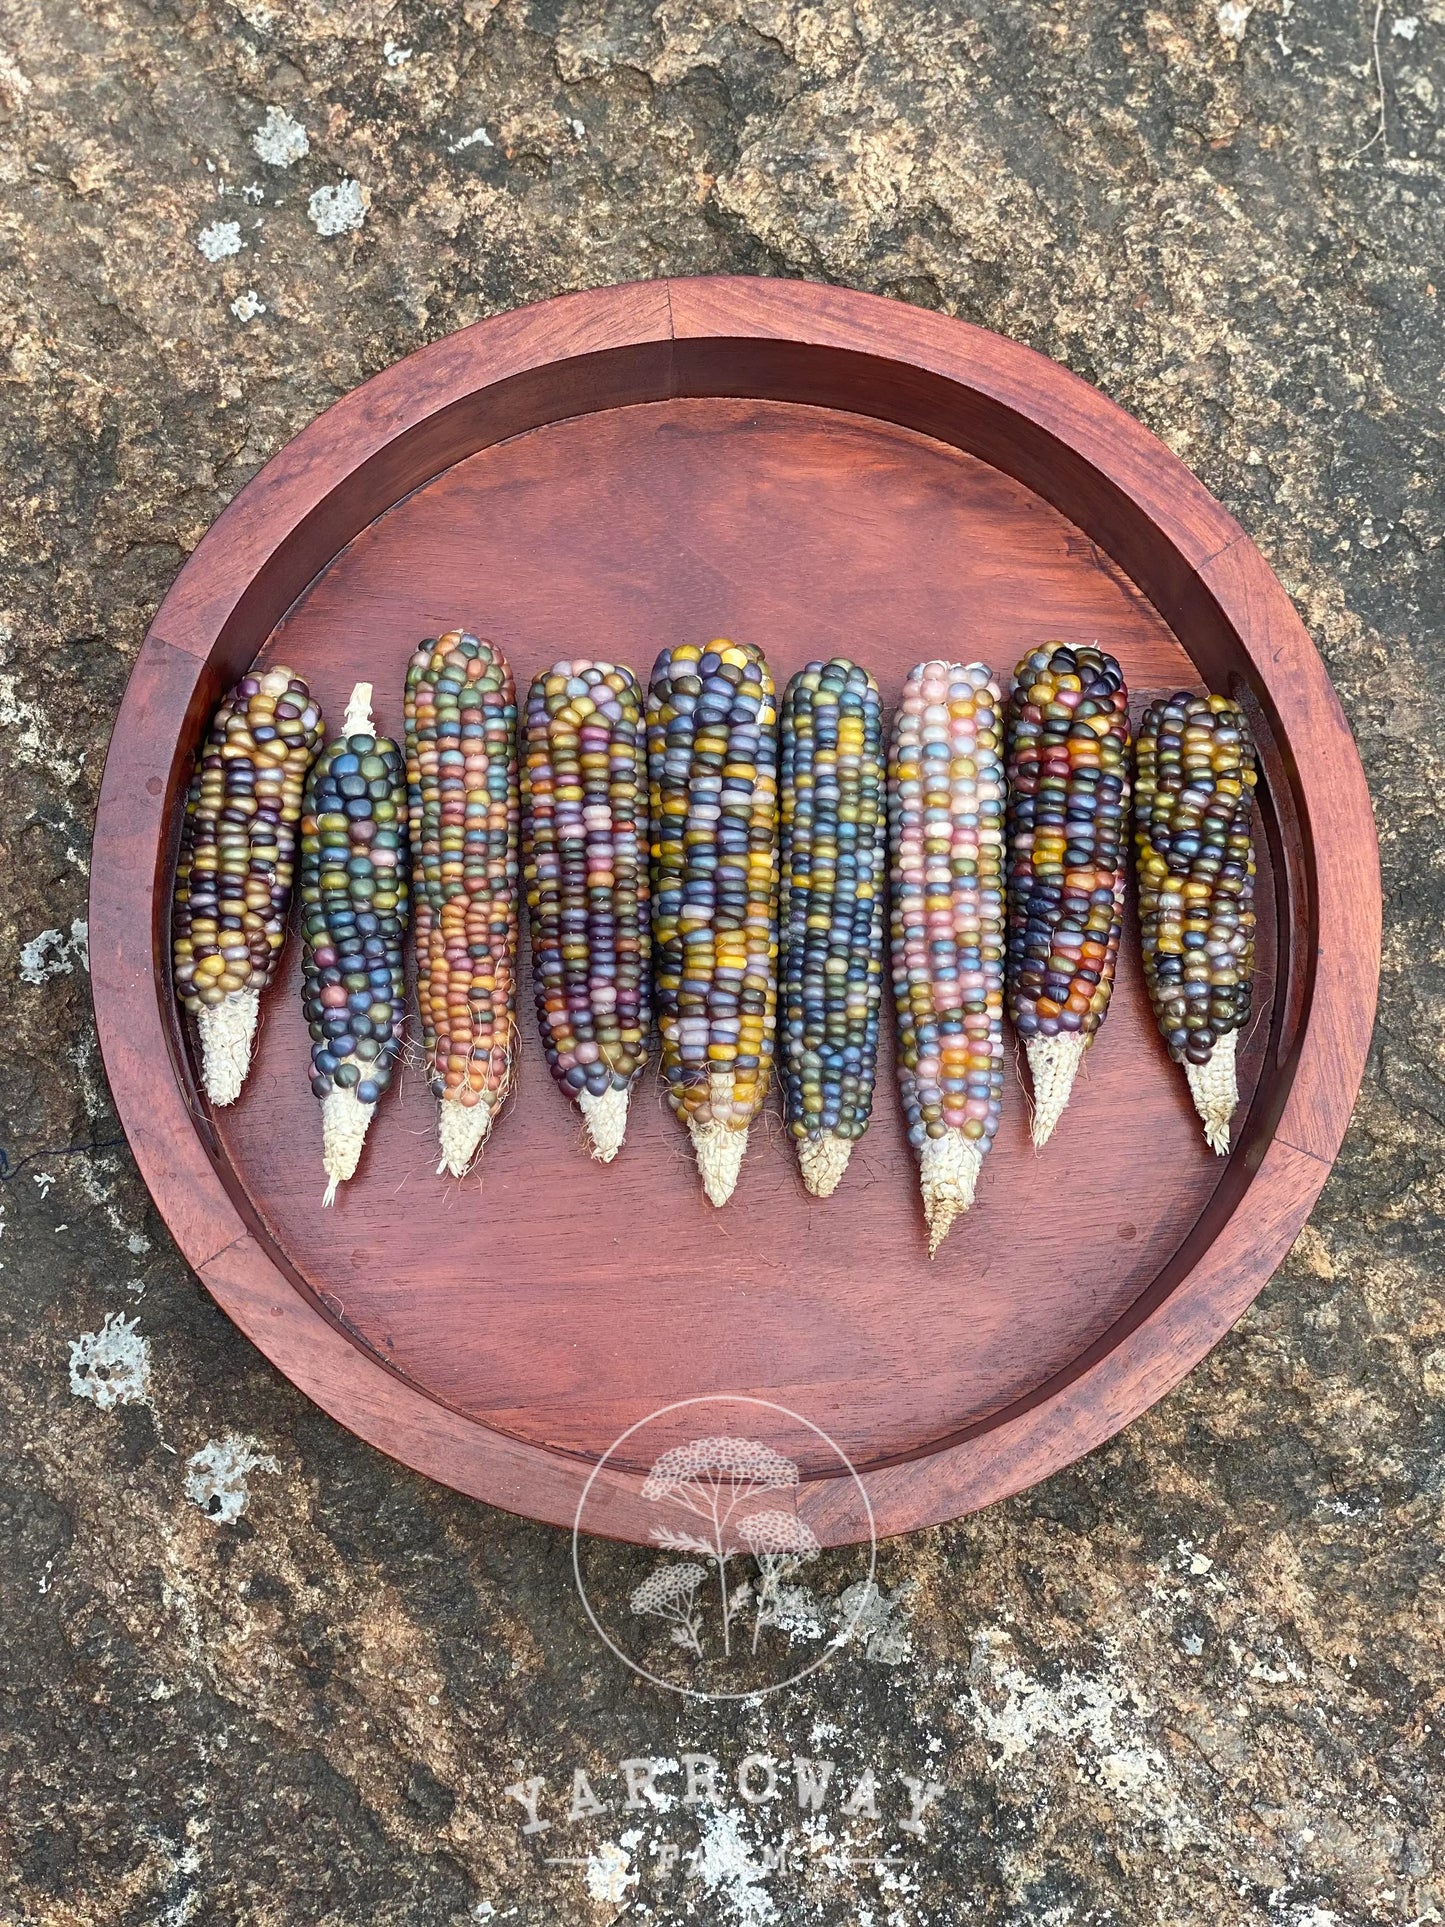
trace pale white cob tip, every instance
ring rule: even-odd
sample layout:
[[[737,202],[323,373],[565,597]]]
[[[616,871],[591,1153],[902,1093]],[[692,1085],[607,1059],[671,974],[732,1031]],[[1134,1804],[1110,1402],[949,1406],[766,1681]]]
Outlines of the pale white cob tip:
[[[713,1205],[719,1207],[727,1203],[734,1192],[748,1141],[748,1126],[736,1127],[726,1120],[731,1118],[734,1082],[731,1071],[714,1072],[710,1078],[709,1101],[713,1116],[703,1124],[689,1123],[689,1131],[695,1148],[698,1167],[706,1195]]]
[[[371,707],[373,685],[368,682],[359,682],[352,690],[342,725],[342,735],[348,737],[354,734],[374,734]]]
[[[630,1090],[610,1088],[599,1096],[583,1091],[578,1101],[587,1128],[594,1160],[610,1163],[624,1143]]]
[[[209,1100],[219,1108],[232,1104],[239,1095],[248,1072],[259,1018],[259,992],[253,984],[229,993],[218,1005],[202,1005],[196,1020],[202,1053],[203,1084]]]
[[[839,1137],[831,1133],[814,1133],[798,1141],[797,1152],[803,1182],[809,1193],[822,1199],[831,1196],[844,1174],[851,1156],[853,1140]]]
[[[956,1218],[966,1212],[973,1203],[986,1146],[983,1141],[966,1138],[959,1130],[949,1128],[942,1137],[927,1139],[921,1156],[920,1175],[925,1214],[929,1235],[929,1256],[934,1258]]]
[[[329,1181],[323,1200],[324,1207],[334,1205],[339,1184],[349,1181],[355,1174],[375,1104],[361,1102],[352,1089],[336,1088],[325,1097],[322,1106],[324,1168]]]
[[[501,1095],[491,1102],[484,1096],[475,1105],[467,1106],[455,1097],[445,1097],[440,1101],[438,1115],[438,1137],[441,1155],[436,1174],[462,1177],[466,1172],[488,1136]]]
[[[1206,1142],[1217,1155],[1227,1155],[1230,1148],[1230,1124],[1238,1102],[1237,1063],[1238,1030],[1230,1030],[1219,1036],[1208,1061],[1201,1066],[1186,1060],[1184,1066],[1195,1107],[1203,1123]]]
[[[689,1127],[696,1152],[698,1168],[706,1195],[714,1206],[720,1207],[728,1202],[735,1189],[747,1145],[748,1128],[734,1129],[723,1123],[710,1121],[702,1125]]]
[[[1026,1040],[1025,1048],[1032,1081],[1034,1103],[1031,1124],[1033,1146],[1040,1148],[1047,1142],[1067,1105],[1079,1066],[1089,1041],[1081,1033],[1066,1033],[1050,1036],[1034,1036]]]

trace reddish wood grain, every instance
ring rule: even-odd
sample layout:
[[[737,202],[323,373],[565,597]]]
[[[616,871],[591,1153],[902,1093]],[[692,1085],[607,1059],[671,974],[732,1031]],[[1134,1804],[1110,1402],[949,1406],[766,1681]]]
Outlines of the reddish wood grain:
[[[105,1063],[138,1160],[178,1241],[216,1297],[280,1368],[351,1428],[416,1467],[496,1503],[570,1524],[585,1475],[621,1430],[663,1402],[711,1390],[775,1398],[826,1428],[861,1467],[882,1532],[942,1519],[1031,1482],[1125,1424],[1196,1362],[1261,1287],[1302,1223],[1344,1130],[1368,1039],[1378,956],[1378,888],[1368,797],[1329,679],[1282,590],[1235,523],[1161,446],[1093,390],[1025,349],[929,314],[807,284],[716,281],[603,290],[484,323],[390,370],[313,424],[238,497],[179,578],[143,649],[115,732],[97,826],[91,950]],[[462,620],[508,647],[520,680],[562,654],[611,654],[645,673],[662,643],[723,632],[762,642],[780,679],[810,656],[844,649],[873,666],[888,697],[923,655],[982,656],[1002,672],[1035,640],[1097,637],[1120,655],[1136,693],[1200,679],[1245,688],[1271,746],[1262,871],[1259,1017],[1246,1050],[1247,1115],[1226,1165],[1204,1152],[1182,1083],[1152,1031],[1132,946],[1087,1079],[1043,1158],[1028,1148],[1022,1091],[1013,1084],[979,1205],[928,1267],[888,1061],[874,1126],[834,1201],[806,1199],[775,1115],[757,1132],[736,1203],[720,1215],[702,1203],[675,1125],[648,1080],[618,1164],[592,1167],[525,1020],[521,1093],[486,1152],[480,1181],[445,1187],[432,1174],[430,1097],[414,1074],[377,1117],[360,1175],[337,1212],[320,1211],[318,1108],[308,1093],[294,975],[270,994],[252,1083],[233,1111],[207,1117],[169,1000],[164,940],[177,792],[206,711],[261,646],[308,674],[335,718],[354,678],[374,680],[381,723],[399,731],[401,671],[417,637]],[[799,1504],[825,1540],[857,1537],[857,1507],[818,1452]],[[646,1534],[626,1456],[595,1483],[588,1519],[622,1537]]]

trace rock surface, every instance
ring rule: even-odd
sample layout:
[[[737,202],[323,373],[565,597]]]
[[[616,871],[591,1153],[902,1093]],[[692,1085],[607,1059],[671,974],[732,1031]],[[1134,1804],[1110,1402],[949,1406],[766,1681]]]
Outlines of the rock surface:
[[[1440,0],[1407,14],[1334,0],[1109,7],[1085,0],[965,7],[723,0],[417,0],[89,0],[71,9],[13,0],[0,19],[0,454],[1,960],[10,1043],[0,1067],[0,1790],[0,1922],[95,1923],[767,1923],[1397,1927],[1445,1918],[1440,1807],[1445,1055],[1442,840],[1440,273],[1445,270]],[[579,1615],[565,1536],[469,1504],[374,1455],[291,1391],[211,1306],[157,1223],[109,1108],[88,1009],[84,927],[88,833],[109,726],[148,620],[185,556],[241,482],[329,401],[414,346],[488,313],[579,285],[710,269],[813,276],[936,306],[1024,339],[1103,387],[1158,432],[1242,518],[1300,603],[1357,730],[1379,813],[1388,912],[1381,1024],[1354,1127],[1310,1228],[1251,1314],[1171,1399],[1083,1464],[984,1516],[883,1549],[865,1638],[794,1692],[738,1711],[638,1691]],[[835,1757],[839,1787],[878,1775],[877,1825],[833,1794],[805,1829],[791,1791],[760,1806],[626,1811],[621,1759]],[[831,1556],[810,1567],[800,1621],[824,1625],[845,1571]],[[560,1818],[579,1766],[612,1811],[569,1827]],[[533,1835],[508,1787],[537,1775],[555,1825]],[[899,1775],[946,1784],[917,1835]],[[890,1860],[840,1865],[848,1834]],[[614,1552],[616,1584],[636,1584],[642,1555]],[[659,1844],[703,1850],[665,1876]]]

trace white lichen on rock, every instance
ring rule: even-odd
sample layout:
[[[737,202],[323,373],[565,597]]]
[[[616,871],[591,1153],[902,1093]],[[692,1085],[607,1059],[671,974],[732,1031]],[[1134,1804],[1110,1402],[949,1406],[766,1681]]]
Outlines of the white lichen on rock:
[[[252,147],[263,163],[279,167],[289,167],[305,157],[309,151],[309,138],[303,125],[283,109],[272,106],[268,110],[265,122],[253,134]]]
[[[138,1320],[127,1320],[123,1313],[109,1313],[98,1333],[85,1333],[70,1342],[69,1382],[72,1394],[92,1401],[102,1412],[124,1404],[149,1404],[151,1375],[150,1342],[138,1333]]]
[[[185,1482],[185,1496],[217,1524],[231,1524],[246,1510],[249,1499],[248,1475],[257,1469],[279,1474],[280,1466],[274,1457],[261,1451],[256,1438],[229,1432],[219,1439],[210,1441],[188,1461]]]
[[[207,261],[215,263],[239,253],[243,246],[240,225],[235,221],[217,221],[209,224],[198,235],[196,245],[198,250]]]
[[[21,946],[19,957],[20,982],[39,985],[57,976],[72,974],[75,960],[89,970],[88,923],[83,919],[74,919],[71,924],[68,939],[59,929],[47,928]]]
[[[360,229],[364,223],[370,203],[370,192],[354,179],[347,178],[338,183],[319,188],[309,197],[307,213],[318,233],[324,237],[331,237]]]

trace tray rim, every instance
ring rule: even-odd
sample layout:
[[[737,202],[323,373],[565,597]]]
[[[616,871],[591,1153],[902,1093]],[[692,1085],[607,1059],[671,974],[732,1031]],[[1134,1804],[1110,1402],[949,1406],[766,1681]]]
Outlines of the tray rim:
[[[585,411],[593,371],[632,356],[645,391],[602,400],[605,407],[687,394],[756,393],[709,384],[738,343],[775,343],[780,355],[859,360],[859,378],[888,388],[888,408],[861,408],[891,421],[944,384],[964,414],[977,405],[1018,421],[1067,472],[1063,512],[1093,535],[1069,489],[1085,487],[1105,531],[1147,527],[1169,557],[1169,576],[1143,586],[1170,626],[1194,596],[1225,624],[1248,660],[1279,742],[1303,846],[1304,885],[1280,876],[1281,896],[1303,887],[1315,944],[1278,1119],[1239,1143],[1220,1187],[1234,1193],[1224,1224],[1175,1281],[1148,1293],[1056,1381],[937,1449],[862,1471],[881,1537],[940,1523],[1026,1488],[1109,1438],[1175,1386],[1210,1351],[1268,1281],[1301,1230],[1337,1154],[1365,1065],[1379,980],[1381,899],[1374,820],[1359,756],[1323,662],[1282,586],[1245,532],[1178,458],[1120,406],[1043,354],[967,323],[879,297],[808,282],[710,277],[622,284],[564,296],[478,322],[391,365],[317,416],[248,482],[210,528],[172,585],[141,647],[112,733],[97,807],[90,902],[92,988],[102,1055],[122,1125],[157,1208],[184,1255],[223,1310],[289,1380],[349,1430],[412,1468],[481,1500],[567,1528],[592,1459],[518,1440],[445,1408],[336,1324],[274,1259],[224,1186],[208,1124],[178,1057],[165,951],[172,806],[182,747],[216,697],[215,655],[247,632],[266,571],[288,607],[351,538],[346,509],[366,486],[409,492],[437,424],[521,407],[550,381],[578,400],[511,431]],[[589,1497],[589,1530],[629,1539],[639,1477],[605,1466]],[[822,1480],[805,1485],[799,1508],[825,1543],[846,1543],[852,1531]]]

